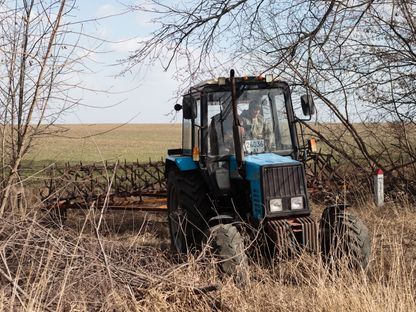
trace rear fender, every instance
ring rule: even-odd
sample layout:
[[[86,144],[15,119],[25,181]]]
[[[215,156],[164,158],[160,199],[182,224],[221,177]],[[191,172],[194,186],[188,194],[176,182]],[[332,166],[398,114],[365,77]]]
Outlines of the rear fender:
[[[170,170],[175,169],[179,171],[188,171],[198,169],[198,167],[197,162],[193,161],[192,157],[190,156],[169,156],[166,158],[165,167],[165,172],[164,172],[166,179]]]

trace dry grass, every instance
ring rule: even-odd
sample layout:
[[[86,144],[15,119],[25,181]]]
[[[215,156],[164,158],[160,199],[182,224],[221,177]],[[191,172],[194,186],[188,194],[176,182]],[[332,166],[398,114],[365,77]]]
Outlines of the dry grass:
[[[44,136],[36,139],[33,148],[27,158],[27,162],[31,164],[36,164],[63,163],[67,162],[76,163],[80,161],[87,163],[100,162],[104,160],[113,161],[118,160],[136,161],[148,161],[151,157],[154,161],[166,156],[168,148],[179,148],[181,144],[181,124],[128,124],[123,126],[111,124],[95,124],[93,125],[65,125],[49,130],[52,132],[60,130],[56,135]]]
[[[37,216],[11,217],[0,219],[1,254],[0,265],[0,310],[51,311],[294,311],[416,311],[415,270],[416,244],[413,240],[416,234],[416,208],[406,204],[401,205],[389,204],[381,209],[368,204],[353,209],[369,226],[373,244],[373,252],[369,269],[364,272],[352,272],[343,268],[337,273],[327,270],[317,256],[305,254],[294,260],[275,262],[270,267],[254,263],[250,267],[250,283],[244,288],[238,288],[231,279],[217,275],[214,261],[207,255],[192,255],[188,262],[176,263],[167,250],[168,240],[165,216],[133,212],[117,213],[107,213],[97,230],[100,215],[99,211],[71,212],[68,224],[62,229],[44,227]],[[205,286],[218,285],[219,289],[205,293]]]

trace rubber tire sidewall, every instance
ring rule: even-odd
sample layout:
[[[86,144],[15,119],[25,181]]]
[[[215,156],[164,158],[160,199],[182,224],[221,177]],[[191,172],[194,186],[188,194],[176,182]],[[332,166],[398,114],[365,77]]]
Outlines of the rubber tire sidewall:
[[[232,224],[219,224],[210,228],[209,232],[210,236],[210,242],[214,253],[219,260],[219,267],[222,272],[233,277],[238,285],[245,285],[248,281],[248,259],[245,250],[244,240],[236,226]]]
[[[329,213],[323,216],[320,226],[321,244],[321,250],[324,262],[338,265],[342,260],[348,260],[348,265],[353,269],[364,269],[368,266],[371,250],[371,242],[369,236],[368,230],[364,223],[356,216],[347,212],[343,212],[341,211],[330,217]]]

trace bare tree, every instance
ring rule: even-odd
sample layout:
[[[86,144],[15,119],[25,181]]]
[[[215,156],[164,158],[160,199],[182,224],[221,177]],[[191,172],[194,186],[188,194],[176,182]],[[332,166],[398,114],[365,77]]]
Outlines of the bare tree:
[[[181,77],[187,87],[199,79],[214,75],[225,75],[227,67],[235,66],[253,73],[273,72],[292,83],[294,91],[305,88],[319,99],[317,125],[304,124],[348,161],[367,174],[376,166],[401,176],[402,180],[409,184],[409,167],[416,176],[415,135],[416,16],[416,1],[393,0],[387,1],[358,0],[340,1],[312,1],[294,0],[285,2],[272,0],[212,0],[168,5],[156,0],[145,6],[132,6],[133,9],[149,12],[155,16],[154,20],[159,26],[149,38],[139,43],[138,48],[128,60],[130,68],[159,60],[164,61],[165,68],[178,63],[182,70]],[[343,126],[341,127],[328,126],[329,121]]]
[[[70,97],[69,89],[76,87],[72,77],[82,57],[78,45],[79,36],[69,28],[66,19],[74,7],[74,1],[51,1],[18,0],[14,1],[3,1],[0,10],[0,94],[1,145],[2,187],[1,196],[0,217],[5,212],[13,186],[19,184],[19,170],[23,159],[33,143],[34,138],[51,130],[52,126],[65,109],[77,104],[78,100]]]

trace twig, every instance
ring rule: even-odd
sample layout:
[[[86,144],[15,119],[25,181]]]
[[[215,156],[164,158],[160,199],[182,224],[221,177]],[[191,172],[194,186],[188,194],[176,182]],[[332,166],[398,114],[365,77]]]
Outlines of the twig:
[[[117,164],[116,164],[113,169],[113,174],[111,179],[109,182],[108,188],[103,207],[100,212],[100,217],[97,226],[95,226],[95,231],[96,237],[98,241],[102,255],[103,255],[104,261],[106,268],[110,281],[111,288],[114,289],[114,284],[111,272],[110,266],[102,241],[100,237],[99,231],[105,210],[108,205],[111,189],[117,169]]]
[[[4,277],[13,287],[13,289],[14,289],[18,292],[27,300],[30,298],[26,292],[19,286],[15,280],[4,271],[0,267],[0,275]],[[40,304],[43,310],[52,312],[52,310],[47,307]],[[21,304],[24,306],[24,304],[21,298],[18,295],[18,298]],[[4,263],[4,258],[3,261]]]

